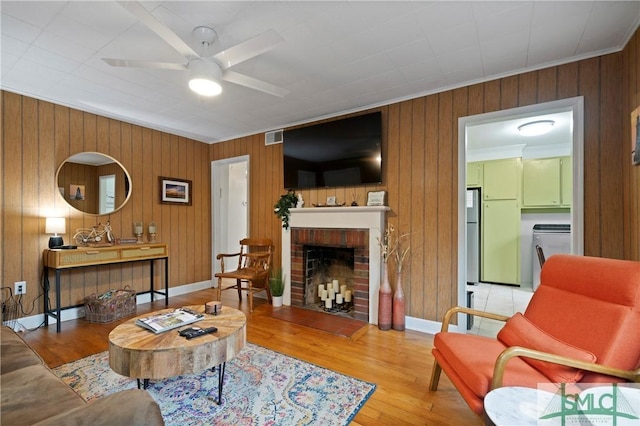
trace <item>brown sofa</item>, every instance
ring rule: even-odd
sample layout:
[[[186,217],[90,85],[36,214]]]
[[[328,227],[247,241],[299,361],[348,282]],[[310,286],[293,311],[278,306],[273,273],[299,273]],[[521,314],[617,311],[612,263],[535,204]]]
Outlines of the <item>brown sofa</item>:
[[[11,425],[149,425],[164,425],[159,406],[146,391],[136,389],[123,391],[101,398],[88,404],[48,368],[40,357],[10,327],[2,326],[0,337],[0,417],[2,424]]]

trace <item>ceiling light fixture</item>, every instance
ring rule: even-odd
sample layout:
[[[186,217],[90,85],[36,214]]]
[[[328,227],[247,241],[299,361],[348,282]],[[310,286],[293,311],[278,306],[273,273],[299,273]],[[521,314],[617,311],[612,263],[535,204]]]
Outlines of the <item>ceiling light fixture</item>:
[[[550,131],[555,123],[553,120],[539,120],[526,123],[518,126],[518,130],[522,136],[535,136],[544,134]]]
[[[189,84],[190,89],[200,95],[205,96],[214,96],[218,95],[223,91],[220,82],[222,73],[220,67],[213,62],[200,59],[192,59],[189,64],[190,75]]]

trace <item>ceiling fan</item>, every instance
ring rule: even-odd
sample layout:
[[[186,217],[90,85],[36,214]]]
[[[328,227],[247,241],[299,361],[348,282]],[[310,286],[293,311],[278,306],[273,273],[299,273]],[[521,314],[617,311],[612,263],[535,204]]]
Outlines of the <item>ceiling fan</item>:
[[[290,92],[285,89],[247,75],[231,71],[230,67],[268,51],[284,40],[275,30],[269,30],[250,39],[213,55],[208,57],[208,49],[218,37],[214,29],[204,26],[196,27],[193,31],[194,36],[199,40],[203,49],[203,56],[197,53],[170,29],[156,18],[137,1],[117,2],[168,44],[185,57],[187,63],[173,63],[122,59],[102,58],[110,66],[176,70],[188,70],[190,74],[189,86],[194,92],[206,96],[215,96],[222,92],[221,80],[233,83],[276,96],[283,97]]]

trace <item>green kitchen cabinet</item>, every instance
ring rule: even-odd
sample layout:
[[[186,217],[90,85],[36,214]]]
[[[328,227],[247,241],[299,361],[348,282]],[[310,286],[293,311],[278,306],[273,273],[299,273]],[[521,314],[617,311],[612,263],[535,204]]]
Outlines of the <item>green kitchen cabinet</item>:
[[[502,200],[506,199],[515,200],[519,200],[521,176],[521,158],[510,158],[508,159],[494,160],[484,162],[483,173],[483,200],[487,201],[492,200]]]
[[[523,207],[559,207],[561,204],[561,162],[560,158],[546,158],[542,159],[523,160]]]
[[[572,193],[573,171],[573,163],[571,157],[567,156],[567,157],[560,157],[561,165],[561,207],[571,207],[572,203]]]
[[[478,187],[482,186],[482,180],[483,162],[473,162],[467,163],[466,170],[466,183],[467,187]]]
[[[511,284],[519,284],[520,280],[520,206],[518,200],[483,201],[482,218],[482,228],[481,281]]]
[[[559,157],[539,159],[525,160],[523,162],[522,184],[523,188],[523,208],[556,208],[560,207],[565,208],[571,207],[572,199],[572,161],[570,156],[565,157]]]

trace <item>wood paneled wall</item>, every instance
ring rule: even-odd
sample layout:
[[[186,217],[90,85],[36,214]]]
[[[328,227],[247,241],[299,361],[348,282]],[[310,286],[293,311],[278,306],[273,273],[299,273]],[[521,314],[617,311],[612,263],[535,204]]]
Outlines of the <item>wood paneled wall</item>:
[[[623,212],[624,234],[624,258],[633,260],[640,261],[640,165],[632,166],[630,158],[632,149],[630,113],[640,106],[640,29],[634,35],[623,51],[622,80],[622,120],[621,125],[622,131],[622,164],[623,184],[622,189],[624,196]]]
[[[640,260],[640,167],[630,166],[630,111],[640,104],[640,44],[637,32],[622,52],[517,75],[376,108],[383,113],[384,183],[377,186],[302,191],[307,205],[326,202],[326,196],[336,196],[338,201],[350,203],[354,198],[363,206],[368,190],[388,190],[389,220],[402,233],[409,232],[411,249],[404,269],[403,280],[407,301],[407,315],[438,321],[446,309],[456,303],[457,269],[457,122],[460,117],[577,96],[585,98],[585,255]],[[2,92],[2,180],[1,261],[3,286],[22,279],[28,281],[27,308],[35,297],[40,295],[41,253],[49,238],[44,233],[44,217],[52,210],[61,210],[68,219],[65,241],[70,242],[73,229],[107,219],[83,215],[67,207],[60,198],[53,180],[57,166],[70,155],[82,151],[101,151],[116,158],[131,172],[133,197],[124,209],[110,216],[117,236],[130,236],[133,221],[158,222],[159,240],[171,244],[170,286],[210,279],[211,264],[210,217],[210,161],[244,155],[250,156],[250,235],[271,238],[277,246],[275,265],[280,263],[281,228],[272,207],[283,192],[281,145],[265,146],[263,133],[207,146],[195,141],[9,93]],[[114,282],[144,291],[149,273],[143,266],[115,267],[76,271],[65,278],[63,304],[78,304],[87,293],[104,291]],[[194,203],[192,207],[159,205],[157,176],[184,178],[194,181]],[[34,313],[42,311],[39,299]]]
[[[66,244],[71,244],[75,229],[94,225],[101,221],[110,220],[116,237],[132,237],[134,221],[156,222],[158,227],[158,241],[168,243],[170,248],[170,287],[211,279],[210,187],[209,146],[199,142],[7,92],[2,92],[2,147],[0,160],[2,185],[1,242],[2,285],[13,287],[14,281],[27,280],[27,292],[23,305],[27,315],[42,312],[42,251],[47,247],[49,236],[44,234],[45,217],[53,214],[67,217],[67,232],[63,236]],[[94,151],[107,154],[118,160],[130,172],[132,196],[123,209],[110,215],[100,216],[85,215],[69,207],[59,195],[55,175],[58,167],[68,156],[85,151]],[[128,285],[137,291],[148,290],[149,268],[147,263],[88,268],[64,272],[62,279],[62,302],[64,306],[82,304],[86,295]],[[193,184],[193,206],[172,206],[159,203],[159,175],[192,180]],[[155,286],[164,286],[164,275],[159,270]]]
[[[411,249],[403,271],[403,284],[407,300],[407,315],[439,321],[446,309],[457,303],[457,198],[458,118],[472,115],[584,95],[585,115],[585,255],[638,259],[638,166],[630,171],[628,142],[620,125],[628,115],[623,103],[623,83],[620,77],[627,61],[637,61],[637,35],[625,53],[617,53],[491,81],[380,107],[383,117],[384,182],[381,186],[309,190],[302,191],[307,206],[325,202],[327,196],[336,196],[338,201],[350,203],[354,193],[362,206],[368,190],[388,190],[389,220],[401,233],[409,232]],[[277,246],[275,264],[280,264],[281,225],[271,208],[284,191],[282,175],[282,145],[265,146],[263,133],[211,145],[211,159],[215,160],[248,154],[250,158],[250,235],[272,238]],[[640,73],[634,64],[634,94]]]

